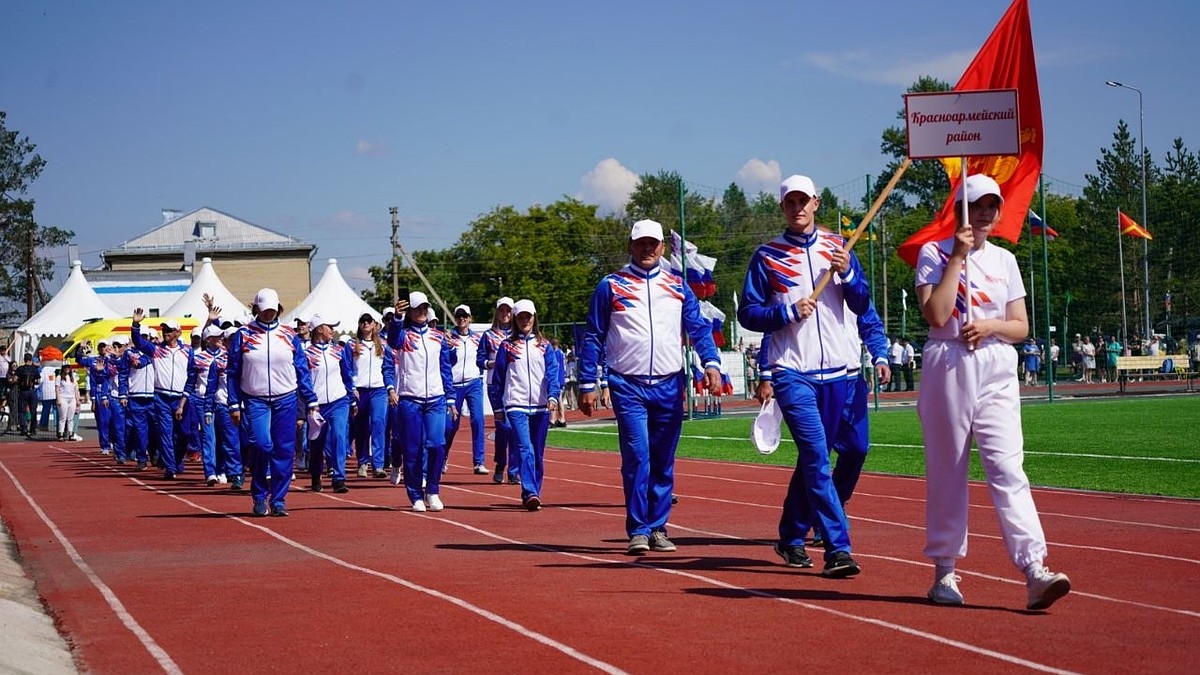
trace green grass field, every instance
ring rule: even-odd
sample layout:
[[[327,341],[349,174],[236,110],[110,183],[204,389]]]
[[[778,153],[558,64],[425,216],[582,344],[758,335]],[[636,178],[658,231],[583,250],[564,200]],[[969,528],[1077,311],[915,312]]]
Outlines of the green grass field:
[[[1024,405],[1025,470],[1034,485],[1141,494],[1200,498],[1200,396],[1174,396],[1079,400]],[[771,456],[758,455],[748,439],[752,416],[726,416],[722,418],[686,422],[678,451],[684,457],[794,466],[796,451],[785,428],[781,448]],[[921,429],[914,406],[873,411],[870,416],[872,448],[866,464],[866,471],[918,476],[924,473]],[[616,451],[616,425],[586,428],[576,425],[550,431],[548,446]],[[977,456],[973,452],[971,478],[983,479]]]

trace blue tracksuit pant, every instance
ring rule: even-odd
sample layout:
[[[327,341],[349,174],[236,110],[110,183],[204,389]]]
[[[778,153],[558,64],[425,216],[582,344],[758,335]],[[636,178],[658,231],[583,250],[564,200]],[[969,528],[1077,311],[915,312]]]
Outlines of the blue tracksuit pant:
[[[182,460],[185,446],[182,430],[182,422],[175,420],[174,416],[182,396],[156,392],[155,397],[155,407],[154,412],[159,439],[159,459],[164,469],[164,474],[173,475],[182,472],[183,468]]]
[[[515,466],[517,462],[515,447],[510,441],[510,427],[504,415],[494,414],[495,432],[495,446],[493,460],[498,470],[508,466],[510,475],[515,474]],[[487,393],[493,412],[497,413],[503,410],[503,405],[499,388],[493,385],[488,385]]]
[[[533,413],[511,411],[506,413],[511,431],[510,441],[516,446],[519,454],[519,474],[522,488],[521,493],[523,501],[531,496],[541,496],[544,472],[544,456],[545,444],[549,426],[549,412],[544,410]]]
[[[154,413],[155,399],[151,396],[131,396],[128,400],[128,407],[126,411],[126,443],[128,454],[134,458],[140,463],[148,463],[149,459],[148,452],[152,430],[152,425],[156,423]]]
[[[242,476],[244,471],[242,458],[240,433],[238,427],[233,424],[227,405],[214,404],[214,428],[216,436],[217,464],[220,472],[225,474],[231,480]]]
[[[387,450],[386,436],[388,424],[388,394],[386,388],[360,388],[358,390],[357,412],[354,419],[354,442],[357,461],[359,465],[369,465],[375,469],[383,469],[387,462],[386,454]]]
[[[844,505],[851,497],[861,474],[869,449],[868,403],[870,392],[867,381],[860,376],[852,376],[847,391],[847,397],[842,416],[832,448],[838,455],[836,463],[832,471],[832,479],[840,502]]]
[[[310,476],[319,477],[323,475],[325,458],[330,458],[330,466],[333,470],[332,481],[346,481],[345,469],[349,447],[349,419],[350,405],[347,399],[341,398],[330,403],[319,405],[319,411],[325,422],[319,435],[309,442],[310,453],[308,469]]]
[[[99,444],[101,450],[111,450],[111,444],[109,436],[110,428],[109,414],[112,402],[108,401],[106,406],[105,401],[97,400],[95,406],[95,418],[97,429]]]
[[[219,474],[216,458],[216,439],[215,416],[206,401],[199,397],[194,396],[189,398],[188,406],[194,411],[191,419],[185,416],[185,420],[190,426],[192,418],[197,421],[196,439],[198,443],[197,447],[200,453],[203,470],[206,477]]]
[[[415,502],[429,494],[439,494],[441,473],[445,458],[446,401],[444,397],[428,399],[400,398],[396,423],[399,433],[397,437],[400,453],[403,457],[404,481],[410,502]],[[426,483],[422,489],[422,480]]]
[[[455,407],[459,414],[457,418],[448,421],[445,445],[448,454],[462,421],[462,411],[465,403],[468,410],[472,441],[472,466],[480,466],[485,464],[484,436],[484,416],[483,383],[481,377],[461,385],[455,385],[454,399]]]
[[[126,438],[126,408],[116,399],[110,399],[108,411],[109,441],[115,458],[123,461],[128,458]]]
[[[683,372],[652,384],[645,384],[637,379],[613,372],[609,377],[610,393],[618,427],[621,468],[626,505],[626,531],[628,536],[649,535],[656,530],[664,530],[671,510],[670,498],[674,487],[673,471],[676,449],[682,426],[685,377]]]
[[[849,384],[845,378],[821,382],[787,369],[776,369],[774,376],[775,397],[798,449],[797,463],[790,481],[779,525],[780,543],[787,545],[803,545],[805,535],[811,525],[818,525],[826,536],[826,560],[838,551],[851,552],[848,523],[832,480],[828,439],[835,437],[845,408],[846,394]]]
[[[297,399],[296,391],[271,400],[249,397],[243,401],[241,433],[250,458],[252,474],[251,485],[251,497],[256,502],[268,502],[273,509],[284,506],[295,464]],[[271,477],[268,484],[267,476],[268,472]]]

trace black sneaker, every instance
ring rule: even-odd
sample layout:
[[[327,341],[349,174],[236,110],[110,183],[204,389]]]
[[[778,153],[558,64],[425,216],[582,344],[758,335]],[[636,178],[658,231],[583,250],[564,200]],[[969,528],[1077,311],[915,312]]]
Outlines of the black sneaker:
[[[785,561],[786,566],[794,568],[810,568],[814,565],[811,557],[807,554],[803,545],[787,545],[777,542],[774,547],[775,552]]]
[[[332,486],[334,492],[341,494],[349,492],[349,488],[344,480],[334,480]]]
[[[321,478],[318,474],[311,477],[310,484],[310,490],[313,492],[321,492],[323,488]]]
[[[147,470],[147,463],[140,460],[137,464],[137,471],[142,472]]]
[[[244,481],[243,477],[239,475],[234,477],[230,482],[230,487],[229,488],[231,492],[239,492],[243,490]]]
[[[861,570],[848,552],[844,551],[838,551],[833,554],[826,563],[822,572],[822,576],[829,578],[843,578],[853,576],[859,574]]]

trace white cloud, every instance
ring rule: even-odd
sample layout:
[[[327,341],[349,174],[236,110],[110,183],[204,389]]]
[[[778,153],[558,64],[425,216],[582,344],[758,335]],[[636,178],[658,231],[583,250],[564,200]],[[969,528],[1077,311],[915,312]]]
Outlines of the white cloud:
[[[972,50],[956,51],[930,56],[921,60],[898,61],[894,57],[875,53],[869,50],[855,50],[840,53],[808,54],[803,56],[804,61],[810,65],[833,74],[867,82],[908,87],[924,76],[932,76],[952,84],[956,83],[976,52]]]
[[[386,142],[376,139],[359,139],[355,145],[355,151],[357,155],[377,157],[382,156],[387,154],[388,148]]]
[[[736,182],[745,193],[750,196],[756,195],[761,192],[774,193],[782,179],[781,168],[777,160],[770,160],[764,161],[753,157],[743,165],[737,173]]]
[[[639,176],[625,167],[615,158],[608,158],[601,161],[590,171],[580,179],[580,191],[574,196],[582,201],[599,205],[601,211],[616,213],[623,211],[628,199],[639,183]]]

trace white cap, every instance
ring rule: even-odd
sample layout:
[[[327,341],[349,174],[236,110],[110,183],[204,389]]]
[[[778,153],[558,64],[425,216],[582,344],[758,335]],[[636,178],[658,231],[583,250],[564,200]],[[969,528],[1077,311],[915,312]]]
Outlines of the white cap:
[[[339,325],[341,321],[334,321],[319,314],[313,314],[307,321],[311,329],[321,325],[328,325],[331,327],[335,327]]]
[[[204,328],[202,335],[202,339],[207,339],[211,337],[219,337],[224,335],[224,332],[219,325],[211,324]]]
[[[123,336],[119,335],[113,335],[107,338],[107,342],[112,345],[121,344],[123,345],[128,343],[129,339]]]
[[[523,299],[516,302],[513,308],[514,312],[514,315],[518,315],[522,313],[528,313],[532,315],[536,315],[536,308],[534,302],[528,299]]]
[[[239,330],[239,326],[232,326],[231,326],[223,330],[223,335],[228,338],[233,336]]]
[[[158,333],[156,329],[150,326],[144,325],[140,327],[140,332],[145,336],[153,336],[157,337]]]
[[[752,425],[751,438],[753,443],[760,454],[767,455],[772,454],[779,446],[781,439],[781,433],[782,413],[774,397],[764,404]]]
[[[634,241],[642,238],[649,237],[663,242],[663,229],[661,224],[653,220],[645,219],[634,222],[630,236],[630,241]]]
[[[278,310],[280,306],[278,293],[274,289],[268,288],[263,288],[255,295],[253,303],[259,310],[272,309]]]
[[[469,306],[464,304],[460,304],[454,308],[454,314],[457,315],[461,312],[464,312],[467,316],[471,316],[472,312]]]
[[[427,312],[427,321],[437,321],[439,320],[435,311],[435,310],[431,304]]]
[[[173,319],[162,319],[159,324],[160,327],[164,326],[171,330],[182,330],[179,322]]]
[[[999,186],[993,178],[984,174],[974,174],[968,176],[966,180],[966,190],[968,203],[973,203],[987,195],[995,195],[1000,199],[1000,203],[1003,204],[1003,197]],[[955,202],[958,203],[962,201],[963,190],[960,186],[956,193]]]
[[[430,305],[429,301],[427,297],[423,292],[417,291],[410,292],[408,300],[410,308],[416,308],[422,305]]]
[[[503,296],[497,300],[495,305],[497,309],[503,306],[507,306],[511,309],[514,305],[514,302],[512,298],[507,296]]]
[[[779,202],[782,203],[787,194],[791,192],[801,192],[811,197],[818,196],[815,185],[811,178],[801,175],[791,175],[780,184]]]

